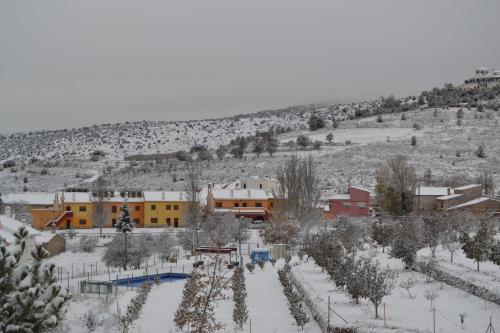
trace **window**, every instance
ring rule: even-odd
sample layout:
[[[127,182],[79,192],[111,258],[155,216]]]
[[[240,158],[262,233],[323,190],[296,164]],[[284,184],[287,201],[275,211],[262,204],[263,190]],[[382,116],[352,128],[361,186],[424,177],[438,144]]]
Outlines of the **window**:
[[[259,184],[259,188],[262,189],[263,187],[263,185],[261,184]]]
[[[67,206],[66,209],[66,211],[71,211],[71,207],[69,206]]]
[[[270,202],[270,207],[274,207],[274,203],[272,202]],[[256,205],[256,207],[260,207],[258,206]]]
[[[179,223],[179,219],[178,218],[174,218],[174,227],[177,228]]]
[[[179,205],[174,205],[173,209],[174,207],[174,210],[179,210]]]
[[[343,205],[344,208],[349,208],[350,207],[350,203],[348,202],[344,202]]]
[[[234,202],[234,207],[239,207],[239,203],[237,201],[235,204]]]
[[[135,211],[140,211],[140,206],[135,206]]]
[[[116,224],[116,219],[112,219],[112,226],[114,227]]]
[[[444,208],[444,201],[441,201],[441,208]]]
[[[117,211],[117,206],[112,206],[112,213],[116,213]]]
[[[156,210],[156,205],[151,205],[151,210]]]
[[[167,218],[166,220],[166,224],[169,226],[171,226],[171,218]]]
[[[170,205],[166,205],[166,210],[171,210],[172,208],[172,206]]]
[[[80,219],[79,221],[79,225],[85,225],[86,224],[86,220],[84,219]]]
[[[151,218],[151,223],[154,224],[158,223],[158,219],[156,218]]]
[[[140,219],[137,219],[137,218],[133,220],[135,224],[139,225],[140,223]]]
[[[255,205],[255,207],[262,207],[262,202],[256,202]]]
[[[79,209],[80,212],[85,212],[88,210],[86,208],[88,207],[84,206],[80,206]]]
[[[247,207],[247,203],[245,202],[243,202],[242,205],[242,207]]]
[[[243,185],[243,189],[246,189],[247,188],[247,184],[245,182]]]
[[[367,205],[363,202],[358,202],[357,205],[357,207],[361,208],[365,208],[366,206]]]
[[[218,208],[222,208],[222,202],[216,202],[215,206]]]

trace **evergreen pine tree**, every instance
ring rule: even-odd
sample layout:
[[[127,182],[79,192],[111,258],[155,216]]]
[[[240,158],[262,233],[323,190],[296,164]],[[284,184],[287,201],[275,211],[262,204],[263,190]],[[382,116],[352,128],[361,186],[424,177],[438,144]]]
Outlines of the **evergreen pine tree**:
[[[121,213],[119,218],[119,222],[117,223],[115,227],[117,232],[121,232],[124,234],[125,240],[124,244],[125,248],[125,252],[124,269],[127,269],[129,262],[128,256],[128,252],[127,243],[128,245],[127,235],[128,233],[133,231],[134,227],[132,223],[128,205],[125,202],[121,207]]]
[[[14,235],[16,239],[15,244],[8,247],[4,241],[0,241],[0,332],[42,333],[50,331],[57,326],[64,314],[63,307],[71,296],[69,292],[56,284],[55,264],[42,264],[42,260],[48,256],[48,252],[39,245],[32,253],[33,261],[22,263],[21,258],[26,246],[26,241],[28,234],[26,228],[21,228]]]

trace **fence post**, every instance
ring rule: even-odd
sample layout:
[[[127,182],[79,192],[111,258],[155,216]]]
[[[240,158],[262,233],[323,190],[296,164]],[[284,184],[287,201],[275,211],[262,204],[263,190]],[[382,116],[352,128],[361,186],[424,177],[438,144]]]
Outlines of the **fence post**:
[[[69,291],[69,272],[67,272],[67,288]]]
[[[386,316],[386,304],[384,301],[384,325],[385,329],[387,327]]]
[[[433,310],[433,333],[436,333],[436,322],[435,318],[436,320],[435,315],[436,310],[434,307]]]
[[[329,332],[330,326],[330,296],[328,296],[328,305],[327,320],[327,332]]]

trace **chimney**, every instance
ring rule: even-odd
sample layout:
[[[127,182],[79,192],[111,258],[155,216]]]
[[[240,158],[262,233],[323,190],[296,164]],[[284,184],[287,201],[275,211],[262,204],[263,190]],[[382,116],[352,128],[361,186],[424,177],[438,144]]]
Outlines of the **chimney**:
[[[162,192],[162,200],[165,200],[165,192]]]

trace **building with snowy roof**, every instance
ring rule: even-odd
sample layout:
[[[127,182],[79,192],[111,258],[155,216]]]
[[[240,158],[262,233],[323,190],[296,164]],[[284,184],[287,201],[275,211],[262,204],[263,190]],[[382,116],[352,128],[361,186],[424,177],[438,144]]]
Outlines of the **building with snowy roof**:
[[[484,67],[480,67],[475,70],[473,77],[464,81],[464,88],[488,88],[500,84],[500,70],[489,69]]]

